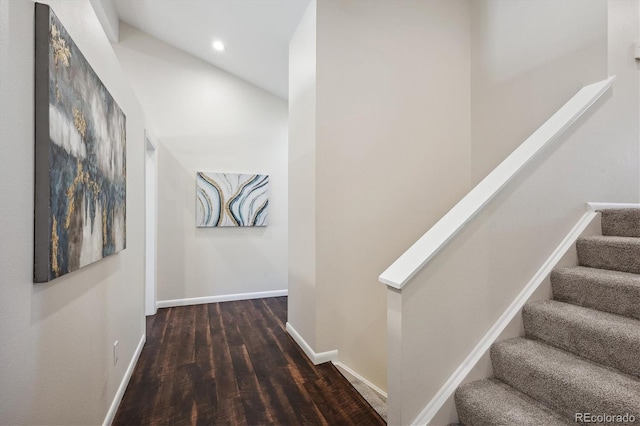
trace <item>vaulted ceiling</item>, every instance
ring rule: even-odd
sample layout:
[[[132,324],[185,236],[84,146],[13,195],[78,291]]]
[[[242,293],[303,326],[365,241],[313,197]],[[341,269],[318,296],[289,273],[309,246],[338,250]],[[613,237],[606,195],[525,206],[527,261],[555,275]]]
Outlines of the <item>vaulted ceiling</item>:
[[[288,98],[288,48],[289,42],[310,0],[121,0],[108,0],[120,20],[153,36],[252,83],[284,99]],[[225,46],[223,53],[212,49],[213,40],[221,40]]]

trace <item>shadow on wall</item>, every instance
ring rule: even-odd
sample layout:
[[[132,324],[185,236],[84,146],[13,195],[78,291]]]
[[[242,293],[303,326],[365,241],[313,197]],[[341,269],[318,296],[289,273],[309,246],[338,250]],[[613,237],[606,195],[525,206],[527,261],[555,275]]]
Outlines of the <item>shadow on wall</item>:
[[[158,222],[157,249],[157,300],[178,299],[186,292],[186,268],[187,262],[185,250],[188,219],[189,214],[193,212],[193,224],[195,228],[195,172],[193,173],[181,164],[171,151],[167,149],[163,143],[159,141],[158,146],[158,211],[157,218]],[[193,194],[185,193],[184,188],[189,187],[189,180],[193,180]],[[190,210],[190,203],[194,205]]]

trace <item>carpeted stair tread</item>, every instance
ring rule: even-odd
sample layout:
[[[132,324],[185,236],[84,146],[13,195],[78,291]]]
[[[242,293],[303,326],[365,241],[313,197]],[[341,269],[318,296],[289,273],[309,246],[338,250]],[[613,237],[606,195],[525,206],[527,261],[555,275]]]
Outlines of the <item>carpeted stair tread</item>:
[[[568,419],[572,419],[576,413],[602,413],[621,414],[630,413],[640,420],[640,379],[600,365],[537,341],[521,338],[514,338],[494,344],[491,348],[491,358],[495,377],[500,380],[544,404]]]
[[[523,308],[524,329],[526,337],[542,341],[552,346],[604,365],[617,369],[628,374],[640,377],[640,321],[630,318],[551,300],[542,300],[528,303]]]
[[[554,299],[560,301],[629,317],[640,320],[640,275],[636,274],[583,267],[556,268],[551,274],[551,281]]]
[[[640,274],[640,238],[611,236],[590,236],[579,238],[576,243],[578,255],[579,265],[594,268],[613,270]]]
[[[507,385],[495,379],[486,379],[465,384],[459,387],[454,395],[459,418],[463,424],[477,426],[538,426],[542,425],[551,426],[557,425],[562,426],[575,425],[575,423],[567,420],[540,403]]]
[[[628,416],[606,425],[640,424],[640,208],[601,209],[602,236],[579,237],[576,243],[579,266],[556,269],[550,274],[554,300],[527,302],[522,311],[526,338],[520,337],[492,344],[490,353],[495,378],[464,384],[456,390],[455,399],[460,421],[468,426],[499,425],[569,425],[582,421],[576,415],[586,413]],[[633,423],[623,423],[629,416],[635,417]]]
[[[623,209],[609,209],[601,210],[602,234],[606,236],[640,237],[640,209],[636,208],[627,208]]]

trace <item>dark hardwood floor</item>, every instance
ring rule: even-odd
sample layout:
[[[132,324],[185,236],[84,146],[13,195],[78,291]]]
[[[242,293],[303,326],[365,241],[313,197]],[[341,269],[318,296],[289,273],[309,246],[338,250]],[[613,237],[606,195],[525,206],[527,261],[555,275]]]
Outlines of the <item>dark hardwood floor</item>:
[[[285,331],[287,311],[287,297],[274,298],[160,309],[156,315],[147,318],[147,340],[114,421],[114,425],[258,425],[382,425],[384,421],[355,390],[331,363],[314,366]]]

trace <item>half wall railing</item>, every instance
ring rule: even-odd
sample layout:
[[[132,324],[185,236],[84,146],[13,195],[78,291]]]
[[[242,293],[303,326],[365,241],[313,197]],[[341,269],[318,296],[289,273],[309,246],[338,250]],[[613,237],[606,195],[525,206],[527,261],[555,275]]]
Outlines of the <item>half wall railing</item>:
[[[389,424],[448,424],[455,420],[451,398],[459,384],[469,376],[485,370],[487,350],[497,337],[516,328],[507,330],[533,289],[538,288],[548,274],[567,238],[584,212],[585,201],[607,197],[614,201],[629,199],[633,185],[627,191],[618,179],[629,171],[615,169],[627,163],[621,162],[625,143],[615,139],[610,140],[612,104],[599,100],[613,84],[614,76],[582,88],[386,270],[379,278],[387,287],[388,389]]]
[[[490,200],[528,164],[575,122],[613,83],[615,75],[606,79],[584,87],[578,92],[475,187],[389,267],[379,277],[379,281],[393,288],[402,289],[466,224],[474,218]]]

